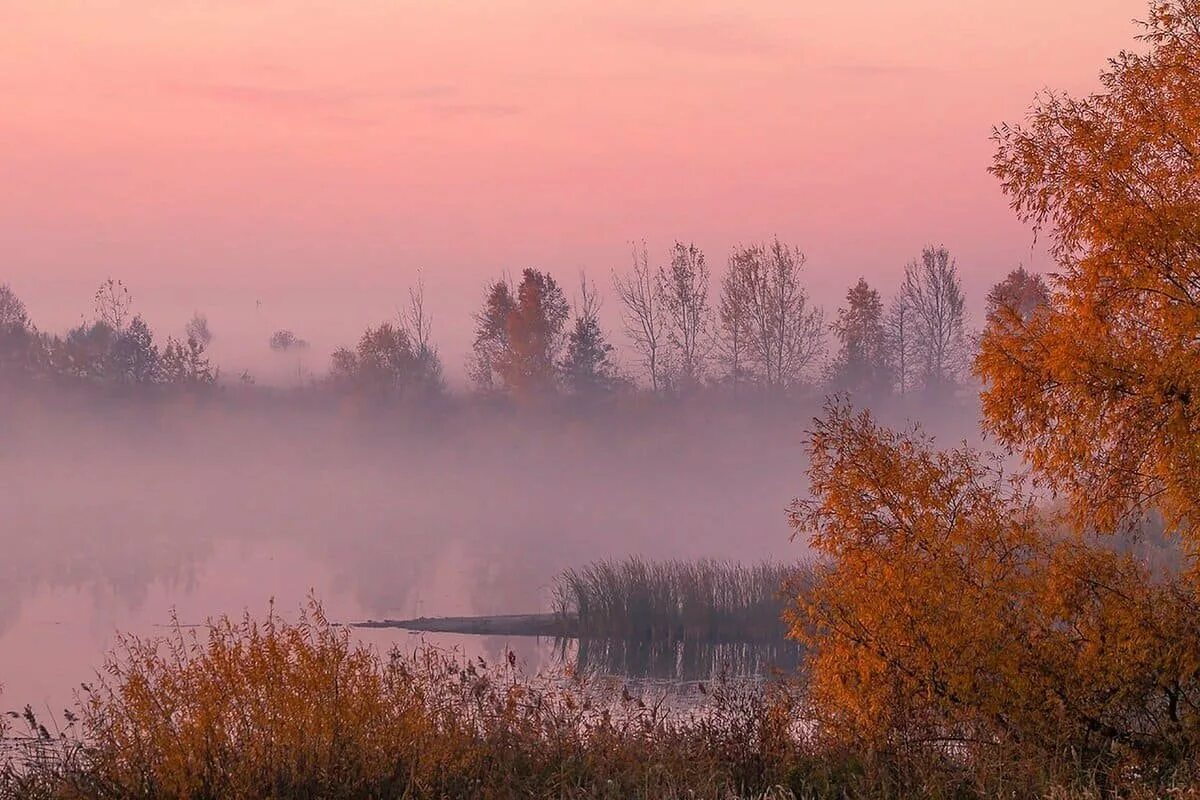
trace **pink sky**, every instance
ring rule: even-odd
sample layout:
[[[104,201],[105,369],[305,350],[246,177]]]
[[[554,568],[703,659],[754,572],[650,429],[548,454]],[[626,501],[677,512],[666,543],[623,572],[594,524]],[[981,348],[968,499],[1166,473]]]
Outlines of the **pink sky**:
[[[549,269],[573,287],[581,267],[606,286],[610,268],[625,266],[630,239],[644,239],[659,254],[676,238],[698,242],[718,273],[732,244],[778,234],[807,251],[814,295],[833,310],[847,284],[862,274],[889,294],[904,264],[927,242],[944,242],[956,254],[975,308],[988,284],[1021,261],[1047,267],[988,174],[991,125],[1019,118],[1039,89],[1091,90],[1105,58],[1130,45],[1144,0],[932,0],[649,2],[324,0],[18,0],[0,5],[0,282],[11,282],[42,327],[56,330],[79,320],[97,283],[108,275],[125,279],[152,325],[176,333],[194,307],[208,311],[216,329],[256,336],[259,328],[290,325],[328,349],[394,312],[418,268],[423,268],[441,346],[452,372],[458,371],[484,280],[527,266]],[[609,302],[605,322],[617,328],[616,308]]]

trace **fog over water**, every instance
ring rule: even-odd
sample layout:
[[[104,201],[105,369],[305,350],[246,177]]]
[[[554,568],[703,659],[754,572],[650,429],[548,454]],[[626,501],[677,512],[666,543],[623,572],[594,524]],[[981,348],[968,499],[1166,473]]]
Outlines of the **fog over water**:
[[[805,490],[804,434],[821,399],[780,407],[648,406],[584,417],[463,407],[432,415],[374,414],[342,404],[306,403],[271,393],[244,400],[228,394],[219,399],[151,402],[13,395],[0,419],[0,488],[0,707],[64,707],[72,689],[92,675],[117,630],[143,634],[161,632],[173,608],[184,625],[218,614],[265,613],[272,598],[282,614],[292,617],[311,591],[334,621],[547,610],[549,583],[559,570],[599,558],[637,554],[651,558],[801,559],[804,544],[790,541],[784,508]],[[943,438],[961,438],[973,429],[973,409],[932,415]],[[436,636],[438,642],[483,654],[501,652],[507,642]],[[387,631],[357,632],[382,647],[416,642],[410,633]],[[535,670],[550,652],[521,641],[517,652]],[[919,407],[885,412],[898,420]]]

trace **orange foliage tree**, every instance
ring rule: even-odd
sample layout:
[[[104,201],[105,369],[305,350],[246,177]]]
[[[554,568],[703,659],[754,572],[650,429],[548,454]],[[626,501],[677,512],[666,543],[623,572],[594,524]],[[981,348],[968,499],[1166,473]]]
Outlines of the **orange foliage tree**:
[[[1123,764],[1169,765],[1196,744],[1200,729],[1200,604],[1188,583],[1169,578],[1154,580],[1137,558],[1060,532],[1042,516],[1021,483],[967,447],[940,453],[918,432],[898,433],[879,427],[868,414],[834,404],[811,434],[812,499],[793,504],[790,522],[822,557],[791,618],[793,632],[809,646],[810,695],[820,734],[864,750],[914,756],[965,754],[977,766],[992,764],[1048,771],[1055,764],[1109,771]]]
[[[987,386],[982,396],[986,423],[1004,444],[1025,454],[1032,466],[1069,499],[1078,524],[1112,530],[1131,513],[1151,504],[1163,512],[1170,526],[1195,540],[1200,531],[1200,233],[1200,0],[1154,2],[1141,39],[1148,47],[1145,53],[1121,52],[1102,75],[1103,92],[1082,98],[1053,94],[1040,99],[1024,125],[1001,127],[996,133],[998,150],[993,167],[1020,218],[1048,231],[1061,272],[1054,281],[1049,303],[1026,318],[1010,309],[990,317],[974,368]]]

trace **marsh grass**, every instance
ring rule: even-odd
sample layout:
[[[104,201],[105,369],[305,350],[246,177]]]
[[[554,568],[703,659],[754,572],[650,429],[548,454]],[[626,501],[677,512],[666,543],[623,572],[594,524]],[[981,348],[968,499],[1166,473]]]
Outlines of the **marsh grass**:
[[[780,643],[786,639],[786,626],[782,619],[788,600],[782,588],[795,582],[802,567],[767,562],[750,565],[708,559],[692,561],[649,561],[633,557],[622,560],[597,561],[577,569],[566,570],[555,579],[552,589],[554,611],[565,621],[570,620],[580,639],[612,639],[661,643],[688,642],[753,642]]]

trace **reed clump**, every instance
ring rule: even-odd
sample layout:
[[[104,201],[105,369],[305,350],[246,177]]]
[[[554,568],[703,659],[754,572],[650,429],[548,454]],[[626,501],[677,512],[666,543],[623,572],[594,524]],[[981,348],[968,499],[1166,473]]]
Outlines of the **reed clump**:
[[[650,561],[632,557],[621,560],[603,560],[562,572],[552,584],[553,609],[582,638],[602,638],[660,642],[783,642],[788,631],[782,617],[789,600],[782,587],[794,584],[803,567],[767,562],[749,565],[713,559]]]

